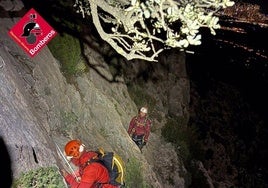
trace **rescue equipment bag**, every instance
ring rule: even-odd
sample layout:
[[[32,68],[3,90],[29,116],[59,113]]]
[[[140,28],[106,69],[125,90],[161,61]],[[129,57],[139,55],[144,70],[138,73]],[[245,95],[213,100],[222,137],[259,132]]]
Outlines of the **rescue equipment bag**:
[[[104,149],[100,148],[97,152],[99,154],[98,159],[91,159],[95,161],[91,161],[93,162],[98,162],[105,166],[107,169],[109,173],[110,180],[109,184],[111,184],[117,186],[124,186],[125,184],[124,180],[125,176],[125,166],[123,161],[121,157],[113,152],[105,152]]]

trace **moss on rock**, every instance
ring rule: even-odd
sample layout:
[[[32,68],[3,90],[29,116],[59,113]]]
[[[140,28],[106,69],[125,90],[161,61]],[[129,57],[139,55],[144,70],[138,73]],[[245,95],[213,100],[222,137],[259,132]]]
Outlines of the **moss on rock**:
[[[57,168],[55,167],[44,167],[24,173],[16,180],[14,182],[12,186],[12,188],[59,188],[64,188],[66,187],[64,181]]]

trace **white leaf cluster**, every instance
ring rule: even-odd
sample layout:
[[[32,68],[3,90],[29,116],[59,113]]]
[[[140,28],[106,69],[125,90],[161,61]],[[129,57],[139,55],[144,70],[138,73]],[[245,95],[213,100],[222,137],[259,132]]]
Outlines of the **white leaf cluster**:
[[[215,14],[217,11],[234,5],[234,1],[229,0],[148,0],[76,0],[75,6],[76,10],[83,15],[92,15],[92,17],[97,18],[98,23],[108,23],[112,24],[110,32],[104,32],[104,25],[94,23],[101,37],[124,56],[128,59],[134,59],[136,58],[151,61],[155,61],[157,55],[165,49],[172,48],[179,48],[183,50],[192,45],[201,45],[201,35],[199,31],[201,27],[206,27],[210,29],[211,34],[215,35],[217,33],[214,31],[220,28],[219,19]],[[104,12],[97,12],[102,9]],[[96,7],[94,11],[91,7]],[[93,14],[99,14],[94,16]]]

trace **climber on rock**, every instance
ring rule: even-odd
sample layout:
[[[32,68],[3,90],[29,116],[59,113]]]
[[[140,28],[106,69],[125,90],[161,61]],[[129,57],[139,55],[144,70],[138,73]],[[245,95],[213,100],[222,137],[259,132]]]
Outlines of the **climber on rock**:
[[[148,108],[146,107],[141,107],[137,116],[133,117],[129,124],[128,133],[134,142],[136,143],[140,150],[142,150],[143,146],[145,146],[148,141],[149,136],[150,134],[150,130],[152,122],[151,121],[148,117]]]
[[[97,162],[93,162],[94,160],[98,158],[98,153],[91,151],[86,151],[85,149],[85,145],[83,144],[78,140],[70,140],[65,146],[65,152],[66,158],[72,162],[75,166],[79,167],[79,170],[74,174],[70,174],[66,172],[63,168],[62,173],[66,181],[70,186],[70,188],[117,188],[120,186],[116,186],[109,184],[110,179],[109,177],[109,173],[106,167],[101,164],[102,163]]]

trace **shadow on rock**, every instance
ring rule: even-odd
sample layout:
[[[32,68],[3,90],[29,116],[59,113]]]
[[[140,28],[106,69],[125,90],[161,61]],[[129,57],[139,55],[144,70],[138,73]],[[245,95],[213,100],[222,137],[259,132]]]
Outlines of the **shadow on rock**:
[[[12,184],[12,175],[11,160],[10,155],[9,155],[7,147],[2,137],[0,137],[0,152],[1,150],[0,161],[2,162],[0,175],[1,179],[1,188],[10,188]]]

